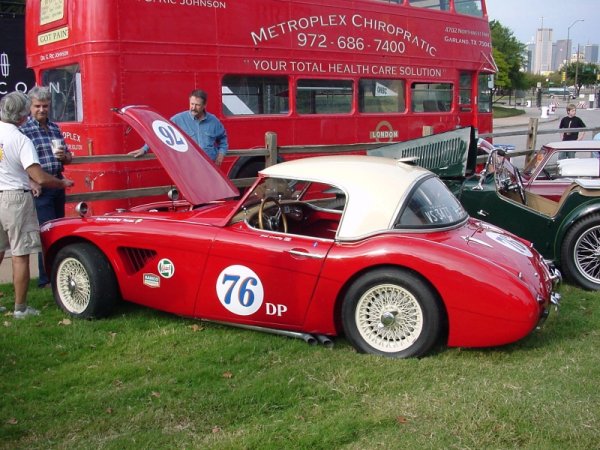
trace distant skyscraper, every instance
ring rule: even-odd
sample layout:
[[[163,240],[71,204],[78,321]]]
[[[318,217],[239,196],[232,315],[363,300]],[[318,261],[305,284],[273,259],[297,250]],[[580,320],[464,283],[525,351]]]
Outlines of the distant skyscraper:
[[[551,70],[556,71],[560,70],[564,64],[569,62],[570,57],[570,53],[568,50],[568,41],[565,39],[559,40],[553,45],[552,59]]]
[[[530,42],[526,44],[523,63],[524,65],[523,69],[525,72],[532,73],[533,71],[533,58],[535,50],[535,44]]]
[[[585,57],[584,55],[585,62],[593,63],[597,63],[599,60],[599,45],[597,44],[587,44],[585,47]]]
[[[551,72],[552,56],[552,38],[553,30],[550,28],[541,28],[537,30],[535,42],[535,49],[533,63],[533,73],[538,74],[545,74]]]

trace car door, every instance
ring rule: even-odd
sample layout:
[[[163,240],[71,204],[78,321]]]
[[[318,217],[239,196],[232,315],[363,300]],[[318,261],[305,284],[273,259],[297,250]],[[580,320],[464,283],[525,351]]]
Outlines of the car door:
[[[196,315],[209,319],[262,326],[300,326],[304,321],[306,312],[327,255],[333,244],[333,240],[256,229],[251,227],[245,222],[239,222],[222,229],[217,235],[210,252],[200,291],[200,297],[196,303]]]
[[[462,205],[472,217],[498,226],[534,243],[537,250],[548,258],[554,258],[554,243],[556,228],[555,218],[541,213],[521,203],[515,194],[514,199],[508,198],[498,193],[492,174],[483,185],[483,189],[478,189],[476,183],[472,182],[464,185],[460,195],[460,200]]]

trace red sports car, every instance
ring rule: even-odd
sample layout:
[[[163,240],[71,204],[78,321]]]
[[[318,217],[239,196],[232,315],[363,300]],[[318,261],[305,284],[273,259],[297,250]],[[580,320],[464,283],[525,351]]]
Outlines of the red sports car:
[[[450,346],[481,347],[506,344],[525,337],[547,316],[550,304],[559,298],[553,291],[557,276],[530,244],[490,224],[471,219],[441,180],[427,170],[385,158],[365,156],[329,156],[303,159],[277,164],[262,171],[253,187],[240,199],[236,188],[177,126],[145,106],[123,108],[117,113],[144,137],[171,176],[185,200],[170,200],[102,216],[58,219],[42,226],[46,265],[51,271],[54,296],[59,306],[74,317],[106,317],[121,299],[172,313],[323,342],[342,333],[358,351],[396,357],[422,356],[440,341]]]

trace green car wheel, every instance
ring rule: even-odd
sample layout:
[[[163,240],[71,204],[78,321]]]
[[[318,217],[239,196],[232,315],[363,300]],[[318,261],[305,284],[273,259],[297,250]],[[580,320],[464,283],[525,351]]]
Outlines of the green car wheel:
[[[600,290],[600,214],[592,214],[592,215],[582,218],[571,227],[564,238],[561,250],[562,269],[568,279],[589,290]]]

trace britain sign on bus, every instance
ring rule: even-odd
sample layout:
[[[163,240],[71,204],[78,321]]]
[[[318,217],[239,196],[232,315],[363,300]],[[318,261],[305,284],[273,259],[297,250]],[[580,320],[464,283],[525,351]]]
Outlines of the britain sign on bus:
[[[403,141],[422,136],[424,131],[436,133],[473,125],[482,133],[491,132],[491,78],[496,69],[492,56],[489,24],[484,0],[114,0],[93,1],[67,0],[27,0],[26,63],[35,71],[37,84],[50,86],[53,94],[51,118],[59,123],[74,156],[126,154],[143,143],[114,116],[112,109],[132,104],[148,104],[168,117],[187,108],[188,94],[195,88],[208,92],[208,110],[217,116],[226,128],[231,149],[263,148],[265,132],[276,132],[279,145],[328,145]],[[156,160],[126,163],[103,163],[69,166],[67,175],[76,181],[78,193],[153,186],[170,182]],[[264,163],[264,157],[227,157],[222,168],[232,179],[253,176]],[[95,205],[96,211],[123,206],[123,201],[110,201]]]

